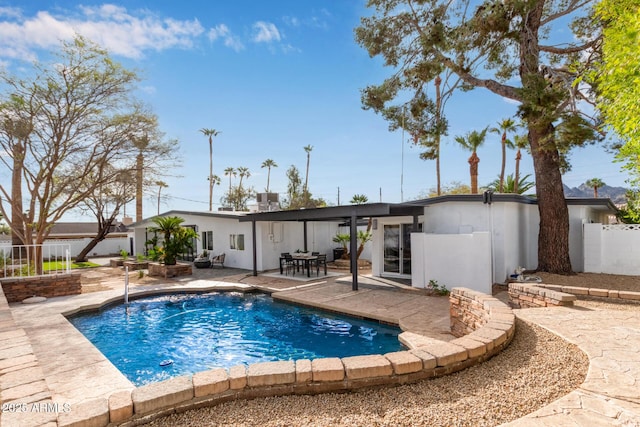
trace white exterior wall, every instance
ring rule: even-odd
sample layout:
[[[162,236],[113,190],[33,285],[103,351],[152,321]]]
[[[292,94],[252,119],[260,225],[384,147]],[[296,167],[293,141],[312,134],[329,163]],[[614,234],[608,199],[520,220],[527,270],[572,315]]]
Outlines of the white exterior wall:
[[[625,275],[640,275],[640,225],[605,225],[597,223],[584,224],[584,271],[592,273],[618,274]]]
[[[474,232],[469,234],[436,234],[412,233],[411,237],[412,253],[412,286],[423,288],[432,280],[450,290],[454,287],[467,287],[490,295],[492,291],[491,256],[491,245],[489,232]],[[421,253],[424,257],[420,258]]]
[[[128,237],[108,237],[104,240],[100,242],[93,248],[89,254],[89,257],[94,256],[107,256],[117,254],[123,249],[128,251],[130,250]],[[70,245],[70,255],[72,258],[77,256],[86,246],[92,239],[90,238],[79,238],[75,239],[48,239],[44,242],[44,246],[57,244]],[[0,241],[0,245],[5,246],[11,246],[11,240],[9,239],[5,241]]]
[[[258,251],[258,268],[260,271],[279,268],[279,258],[281,253],[286,252],[293,252],[304,249],[304,222],[266,222],[262,223],[258,222],[257,225],[260,232],[256,234],[259,242],[258,248],[262,248],[262,256]],[[311,252],[316,251],[322,254],[327,254],[328,259],[332,259],[332,248],[336,245],[332,241],[338,230],[338,222],[321,222],[309,221],[307,224],[307,250]]]
[[[200,254],[204,250],[203,245],[202,232],[213,231],[213,250],[207,250],[215,255],[225,253],[225,266],[253,270],[253,239],[251,222],[241,222],[236,218],[193,215],[179,213],[178,216],[184,219],[183,226],[196,226],[198,237],[196,253]],[[280,252],[293,252],[304,249],[304,224],[300,222],[256,222],[256,267],[258,271],[262,271],[279,268]],[[337,223],[315,222],[309,221],[307,225],[307,250],[329,254],[334,245],[332,239],[336,234],[338,227]],[[132,234],[135,240],[135,248],[138,253],[144,253],[144,244],[147,238],[152,236],[145,237],[145,228],[153,226],[150,221],[144,223],[137,227]],[[230,238],[232,234],[244,234],[244,250],[230,249]]]

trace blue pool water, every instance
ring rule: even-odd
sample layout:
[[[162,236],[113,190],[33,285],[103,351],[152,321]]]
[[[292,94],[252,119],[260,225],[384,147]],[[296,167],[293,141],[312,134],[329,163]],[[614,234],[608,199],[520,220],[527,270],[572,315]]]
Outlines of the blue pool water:
[[[248,294],[223,292],[200,295],[187,294],[158,296],[131,301],[128,305],[112,306],[98,312],[83,313],[70,317],[69,321],[89,339],[131,382],[138,386],[180,375],[189,374],[218,367],[228,368],[235,365],[269,361],[307,359],[386,353],[403,349],[397,337],[400,332],[399,328],[346,316],[310,309],[276,301],[264,294]]]

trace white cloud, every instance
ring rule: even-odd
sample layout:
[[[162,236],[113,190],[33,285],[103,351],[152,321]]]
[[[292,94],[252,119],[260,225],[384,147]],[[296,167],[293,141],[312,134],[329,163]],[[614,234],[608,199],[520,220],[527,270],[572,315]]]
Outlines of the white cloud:
[[[79,15],[55,16],[46,11],[38,11],[34,17],[25,17],[15,10],[11,11],[0,10],[0,57],[16,58],[31,60],[35,57],[34,49],[58,47],[60,40],[70,39],[76,34],[81,34],[104,47],[114,54],[132,58],[138,58],[144,55],[144,51],[153,50],[158,51],[171,48],[190,48],[193,44],[194,39],[205,31],[197,19],[182,21],[169,18],[161,18],[145,11],[130,13],[126,8],[109,4],[95,7],[79,7]]]
[[[300,20],[297,17],[285,16],[284,15],[283,20],[285,23],[286,24],[293,27],[297,27],[301,25],[301,24]]]
[[[244,45],[239,38],[232,34],[228,27],[224,24],[220,24],[215,27],[210,29],[208,35],[209,40],[214,41],[219,38],[223,39],[224,45],[237,51],[244,49]]]
[[[257,21],[253,26],[254,34],[253,41],[257,43],[264,42],[268,43],[281,40],[281,35],[275,24],[267,22],[261,21]]]

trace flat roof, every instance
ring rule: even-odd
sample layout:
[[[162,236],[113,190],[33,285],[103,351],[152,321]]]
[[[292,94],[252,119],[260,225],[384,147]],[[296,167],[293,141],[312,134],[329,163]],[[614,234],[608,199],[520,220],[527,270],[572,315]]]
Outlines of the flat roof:
[[[424,214],[422,206],[405,204],[377,203],[369,203],[371,204],[348,205],[306,209],[276,211],[251,213],[239,218],[239,222],[256,221],[341,221],[354,217],[358,218],[371,217],[398,216],[416,216]]]

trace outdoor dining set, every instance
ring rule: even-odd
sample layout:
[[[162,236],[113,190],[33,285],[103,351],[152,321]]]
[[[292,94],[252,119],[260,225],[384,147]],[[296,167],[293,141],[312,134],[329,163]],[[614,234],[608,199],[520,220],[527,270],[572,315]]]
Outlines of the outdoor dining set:
[[[307,277],[311,277],[311,272],[314,268],[317,276],[319,276],[320,270],[322,267],[324,271],[324,275],[327,275],[327,255],[316,252],[299,252],[291,253],[287,252],[285,253],[281,253],[280,260],[280,274],[289,275],[290,272],[293,275],[302,270],[303,274],[306,270]]]

